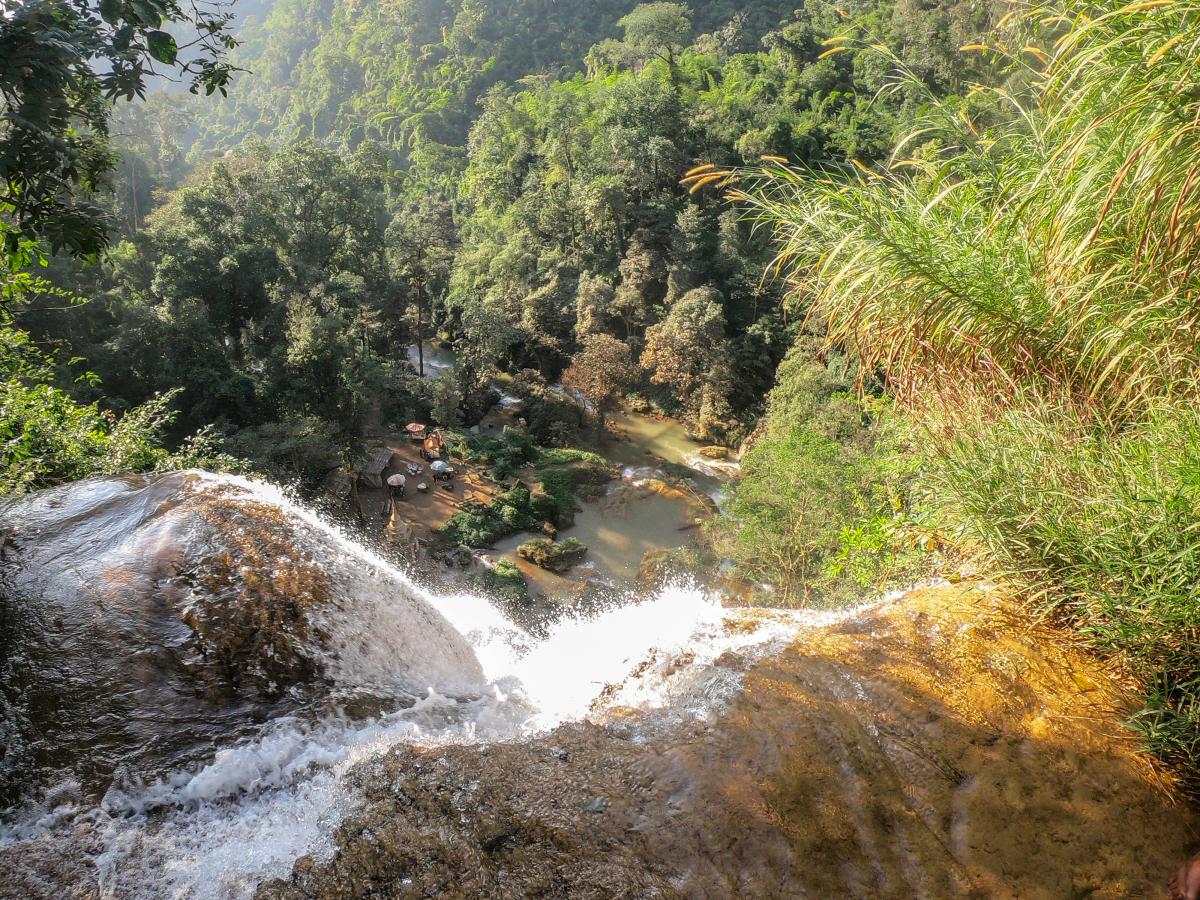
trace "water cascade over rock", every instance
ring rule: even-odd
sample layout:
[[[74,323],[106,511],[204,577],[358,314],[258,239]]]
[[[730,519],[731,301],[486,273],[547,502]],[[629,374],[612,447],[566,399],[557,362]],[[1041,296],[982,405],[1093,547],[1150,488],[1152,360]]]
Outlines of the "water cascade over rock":
[[[485,679],[470,646],[408,581],[263,485],[188,471],[158,477],[91,480],[0,503],[0,658],[5,752],[0,767],[0,798],[10,804],[47,769],[71,775],[102,791],[117,765],[177,764],[239,728],[294,709],[329,692],[411,702],[433,689],[450,695],[478,692]]]
[[[1152,896],[1190,846],[1196,820],[1118,724],[1128,705],[1118,681],[993,590],[944,586],[836,613],[732,609],[692,586],[672,585],[585,616],[566,616],[536,638],[478,595],[433,596],[269,485],[186,472],[151,478],[95,480],[5,503],[0,583],[3,697],[0,769],[8,795],[0,806],[0,898],[171,898],[572,897],[1120,898]]]

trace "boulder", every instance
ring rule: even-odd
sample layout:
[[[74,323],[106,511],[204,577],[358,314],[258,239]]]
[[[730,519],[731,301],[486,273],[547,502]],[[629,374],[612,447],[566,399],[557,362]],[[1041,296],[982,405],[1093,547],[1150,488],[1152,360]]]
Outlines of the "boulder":
[[[570,538],[560,544],[546,539],[538,539],[527,542],[519,546],[516,552],[522,558],[546,570],[562,574],[582,561],[588,552],[588,547],[575,538]]]
[[[471,647],[408,579],[266,485],[194,471],[148,477],[93,479],[0,502],[0,518],[8,530],[0,564],[0,728],[8,751],[0,754],[0,807],[46,778],[75,778],[89,791],[103,792],[116,766],[151,777],[160,763],[175,768],[211,748],[212,735],[292,711],[334,689],[404,703],[424,695],[430,685],[451,695],[469,694],[485,681]]]

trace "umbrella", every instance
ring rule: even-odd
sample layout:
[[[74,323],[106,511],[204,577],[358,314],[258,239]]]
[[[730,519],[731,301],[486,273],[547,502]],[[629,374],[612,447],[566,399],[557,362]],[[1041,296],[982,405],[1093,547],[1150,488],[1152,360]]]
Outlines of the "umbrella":
[[[431,469],[435,472],[442,473],[450,470],[449,464],[442,460],[438,460],[431,463]]]
[[[387,484],[396,487],[401,487],[406,485],[406,477],[402,474],[397,473],[387,478]]]
[[[426,431],[426,426],[422,424],[413,422],[405,426],[406,431],[411,434],[420,434]]]

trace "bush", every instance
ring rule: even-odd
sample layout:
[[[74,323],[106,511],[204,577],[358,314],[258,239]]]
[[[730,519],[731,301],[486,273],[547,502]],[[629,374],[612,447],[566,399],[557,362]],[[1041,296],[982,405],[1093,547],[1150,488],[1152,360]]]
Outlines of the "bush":
[[[603,493],[603,488],[614,476],[613,470],[603,458],[585,451],[570,451],[583,461],[577,464],[538,469],[539,488],[553,501],[556,514],[553,522],[560,527],[568,527],[572,521],[578,498],[591,499]]]
[[[162,433],[175,417],[170,405],[174,392],[156,398],[130,410],[120,417],[92,405],[82,406],[57,389],[44,384],[26,386],[16,381],[0,386],[0,495],[23,492],[99,475],[121,475],[199,467],[220,470],[240,470],[245,464],[222,451],[218,440],[206,431],[187,439],[179,453],[173,454],[162,446]]]
[[[1180,764],[1200,789],[1200,418],[1200,331],[1197,327],[1200,221],[1194,174],[1200,167],[1194,50],[1177,36],[1195,32],[1199,0],[1156,5],[1052,0],[1016,9],[985,47],[1020,73],[995,89],[976,87],[967,100],[928,103],[926,117],[891,164],[874,171],[804,172],[774,163],[744,177],[737,191],[780,238],[780,265],[802,289],[812,317],[827,325],[829,345],[853,348],[866,367],[879,369],[928,429],[932,483],[942,512],[1035,607],[1073,625],[1085,642],[1125,660],[1143,687],[1146,707],[1133,719],[1151,747]],[[1024,60],[1032,53],[1045,61],[1033,79]]]
[[[597,466],[609,466],[608,461],[601,455],[590,451],[573,448],[545,448],[540,451],[537,460],[538,465],[544,467],[566,465],[577,462],[585,462]]]
[[[451,433],[448,440],[451,453],[467,461],[488,466],[495,480],[504,481],[514,476],[523,468],[538,458],[538,450],[531,435],[524,428],[507,426],[499,437],[459,431]]]
[[[560,543],[544,539],[533,540],[520,545],[516,551],[519,556],[546,570],[557,573],[565,572],[582,561],[588,550],[587,546],[574,537]]]
[[[964,424],[938,455],[933,473],[945,517],[958,523],[963,537],[984,547],[995,573],[1021,586],[1038,609],[1074,626],[1087,643],[1101,651],[1120,655],[1147,689],[1147,707],[1133,720],[1154,750],[1194,766],[1200,754],[1200,412],[1190,407],[1164,407],[1153,412],[1145,422],[1114,435],[1085,421],[1068,406],[1045,406],[1011,411],[999,419]]]
[[[501,599],[523,604],[529,602],[529,592],[524,577],[515,563],[507,559],[501,559],[491,568],[485,570],[482,574],[481,579],[484,589]]]
[[[561,528],[571,525],[578,495],[590,495],[613,477],[612,470],[604,458],[588,451],[567,449],[539,450],[525,429],[508,427],[499,438],[458,432],[450,435],[451,452],[469,461],[490,465],[497,481],[510,477],[534,461],[545,467],[537,470],[538,489],[532,491],[522,483],[487,505],[472,502],[463,504],[442,530],[447,539],[475,548],[490,547],[499,539],[548,521]]]
[[[520,484],[486,505],[473,501],[465,502],[441,530],[442,536],[452,543],[479,549],[492,546],[497,540],[534,526],[553,517],[554,502],[542,494],[532,492],[527,486]]]
[[[742,477],[732,490],[722,515],[708,524],[708,533],[717,554],[734,562],[734,575],[752,583],[771,585],[770,602],[791,605],[859,599],[869,590],[881,590],[891,577],[913,577],[925,562],[925,553],[913,534],[910,495],[917,465],[886,402],[860,403],[844,392],[847,383],[799,347],[783,365],[758,440],[742,460]]]

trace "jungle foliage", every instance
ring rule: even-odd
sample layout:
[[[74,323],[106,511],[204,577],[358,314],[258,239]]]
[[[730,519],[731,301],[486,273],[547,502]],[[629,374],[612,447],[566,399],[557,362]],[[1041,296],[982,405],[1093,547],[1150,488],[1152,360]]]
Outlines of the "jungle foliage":
[[[1133,719],[1151,747],[1196,773],[1200,740],[1200,644],[1196,642],[1200,549],[1196,488],[1200,476],[1196,414],[1200,336],[1197,319],[1200,167],[1200,94],[1195,61],[1200,47],[1200,5],[1190,0],[1129,4],[1056,2],[1017,5],[997,31],[963,49],[1007,64],[1007,80],[971,91],[964,104],[933,100],[917,126],[888,159],[877,166],[800,168],[774,162],[742,174],[733,190],[778,237],[782,266],[827,329],[826,344],[850,350],[866,373],[881,372],[922,429],[930,499],[961,542],[978,549],[984,565],[1019,588],[1037,608],[1074,627],[1091,646],[1120,657],[1143,687],[1146,705]]]
[[[227,102],[191,102],[177,91],[119,108],[113,122],[120,162],[93,200],[102,207],[112,247],[99,265],[84,268],[64,254],[50,259],[50,281],[91,301],[66,312],[52,292],[30,291],[15,309],[19,326],[64,360],[82,356],[101,380],[78,383],[65,362],[54,368],[56,387],[118,414],[178,388],[171,440],[213,424],[234,450],[274,476],[310,480],[362,450],[364,432],[422,415],[451,428],[475,423],[493,401],[496,374],[512,374],[534,439],[543,446],[569,446],[588,426],[576,406],[546,387],[564,377],[601,417],[617,398],[680,417],[704,440],[734,443],[751,431],[804,311],[784,305],[780,284],[763,280],[770,240],[704,193],[689,194],[678,178],[698,162],[747,163],[768,152],[808,161],[882,158],[920,101],[919,90],[878,95],[888,72],[870,52],[827,55],[821,41],[852,21],[866,35],[895,44],[922,69],[925,90],[959,91],[969,69],[952,66],[953,49],[930,37],[944,25],[966,30],[988,15],[963,4],[925,8],[873,3],[792,11],[791,4],[516,2],[463,0],[354,4],[282,0],[249,7],[239,27]],[[407,349],[427,337],[452,343],[460,363],[450,378],[414,378]]]

